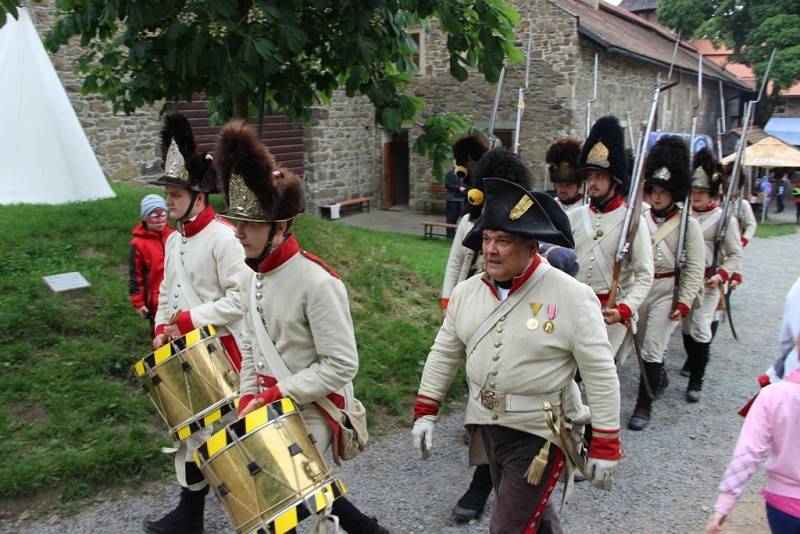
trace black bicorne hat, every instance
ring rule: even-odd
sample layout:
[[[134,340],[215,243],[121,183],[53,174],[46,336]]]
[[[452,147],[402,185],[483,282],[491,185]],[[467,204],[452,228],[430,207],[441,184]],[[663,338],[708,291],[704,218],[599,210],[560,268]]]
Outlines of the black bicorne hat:
[[[500,178],[484,178],[484,188],[486,199],[483,214],[463,241],[464,246],[473,250],[481,250],[484,230],[500,230],[544,242],[574,249],[574,243],[568,217],[551,196],[542,192],[528,190],[516,183]]]
[[[626,190],[629,182],[628,162],[625,151],[624,133],[617,118],[613,116],[606,116],[597,120],[591,129],[589,135],[585,141],[581,153],[578,172],[581,176],[585,176],[586,172],[592,169],[596,169],[609,172],[614,180]]]
[[[680,136],[662,136],[652,148],[647,157],[645,173],[645,189],[649,192],[655,184],[671,192],[675,201],[682,201],[688,194],[691,187],[689,152],[688,147]]]

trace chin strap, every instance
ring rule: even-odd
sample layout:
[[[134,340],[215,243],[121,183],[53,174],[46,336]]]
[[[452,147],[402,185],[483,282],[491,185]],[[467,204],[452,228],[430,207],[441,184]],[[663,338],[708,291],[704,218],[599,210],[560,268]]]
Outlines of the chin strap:
[[[180,225],[182,231],[186,221],[190,216],[195,204],[200,191],[189,189],[192,195],[191,200],[184,214],[176,220],[176,223]]]

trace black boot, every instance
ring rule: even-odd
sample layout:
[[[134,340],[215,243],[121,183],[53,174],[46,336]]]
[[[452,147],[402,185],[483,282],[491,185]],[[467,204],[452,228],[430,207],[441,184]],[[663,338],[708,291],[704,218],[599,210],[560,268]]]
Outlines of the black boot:
[[[695,352],[692,358],[691,373],[686,393],[686,397],[687,402],[694,403],[700,400],[706,366],[709,360],[710,343],[705,343],[695,342]]]
[[[652,399],[648,396],[642,377],[640,375],[639,392],[635,409],[631,418],[628,424],[628,428],[635,431],[639,431],[644,429],[648,426],[651,416]],[[664,391],[662,385],[663,367],[663,363],[644,362],[645,370],[648,382],[654,396],[657,396],[656,392]]]
[[[686,360],[679,373],[681,376],[688,377],[690,376],[690,355],[692,351],[694,341],[693,340],[690,335],[683,334],[683,343],[687,356]]]
[[[455,521],[461,523],[465,523],[471,520],[479,518],[482,513],[489,495],[492,489],[492,484],[489,465],[480,465],[475,468],[469,488],[458,501],[452,511]]]
[[[150,534],[202,534],[203,528],[205,498],[209,491],[208,485],[203,490],[194,491],[182,487],[179,504],[176,508],[157,521],[144,521],[144,531]]]
[[[332,509],[332,514],[337,516],[339,520],[339,524],[343,530],[350,534],[390,534],[387,529],[379,525],[376,518],[367,516],[357,508],[345,497],[341,497],[334,502]]]

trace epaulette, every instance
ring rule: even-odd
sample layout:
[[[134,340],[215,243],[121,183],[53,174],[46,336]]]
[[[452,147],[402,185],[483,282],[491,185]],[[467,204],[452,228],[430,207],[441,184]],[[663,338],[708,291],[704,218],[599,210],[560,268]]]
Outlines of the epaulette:
[[[340,277],[336,271],[324,262],[324,261],[313,254],[305,250],[301,250],[301,254],[306,258],[319,265],[332,276],[337,279],[340,279]]]
[[[235,229],[236,228],[234,224],[230,222],[231,221],[220,215],[215,215],[215,219],[220,222],[233,229]]]

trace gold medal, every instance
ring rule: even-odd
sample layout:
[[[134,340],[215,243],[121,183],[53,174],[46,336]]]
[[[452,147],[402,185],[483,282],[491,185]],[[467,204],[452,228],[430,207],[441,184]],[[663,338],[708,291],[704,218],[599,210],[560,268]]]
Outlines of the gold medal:
[[[544,324],[543,329],[547,334],[551,334],[554,330],[554,324],[552,320],[547,320]]]
[[[593,239],[596,240],[603,236],[604,234],[603,230],[601,229],[599,229],[594,232]]]
[[[537,329],[539,325],[539,321],[536,318],[532,317],[527,320],[526,324],[527,328],[531,331],[533,331]]]

